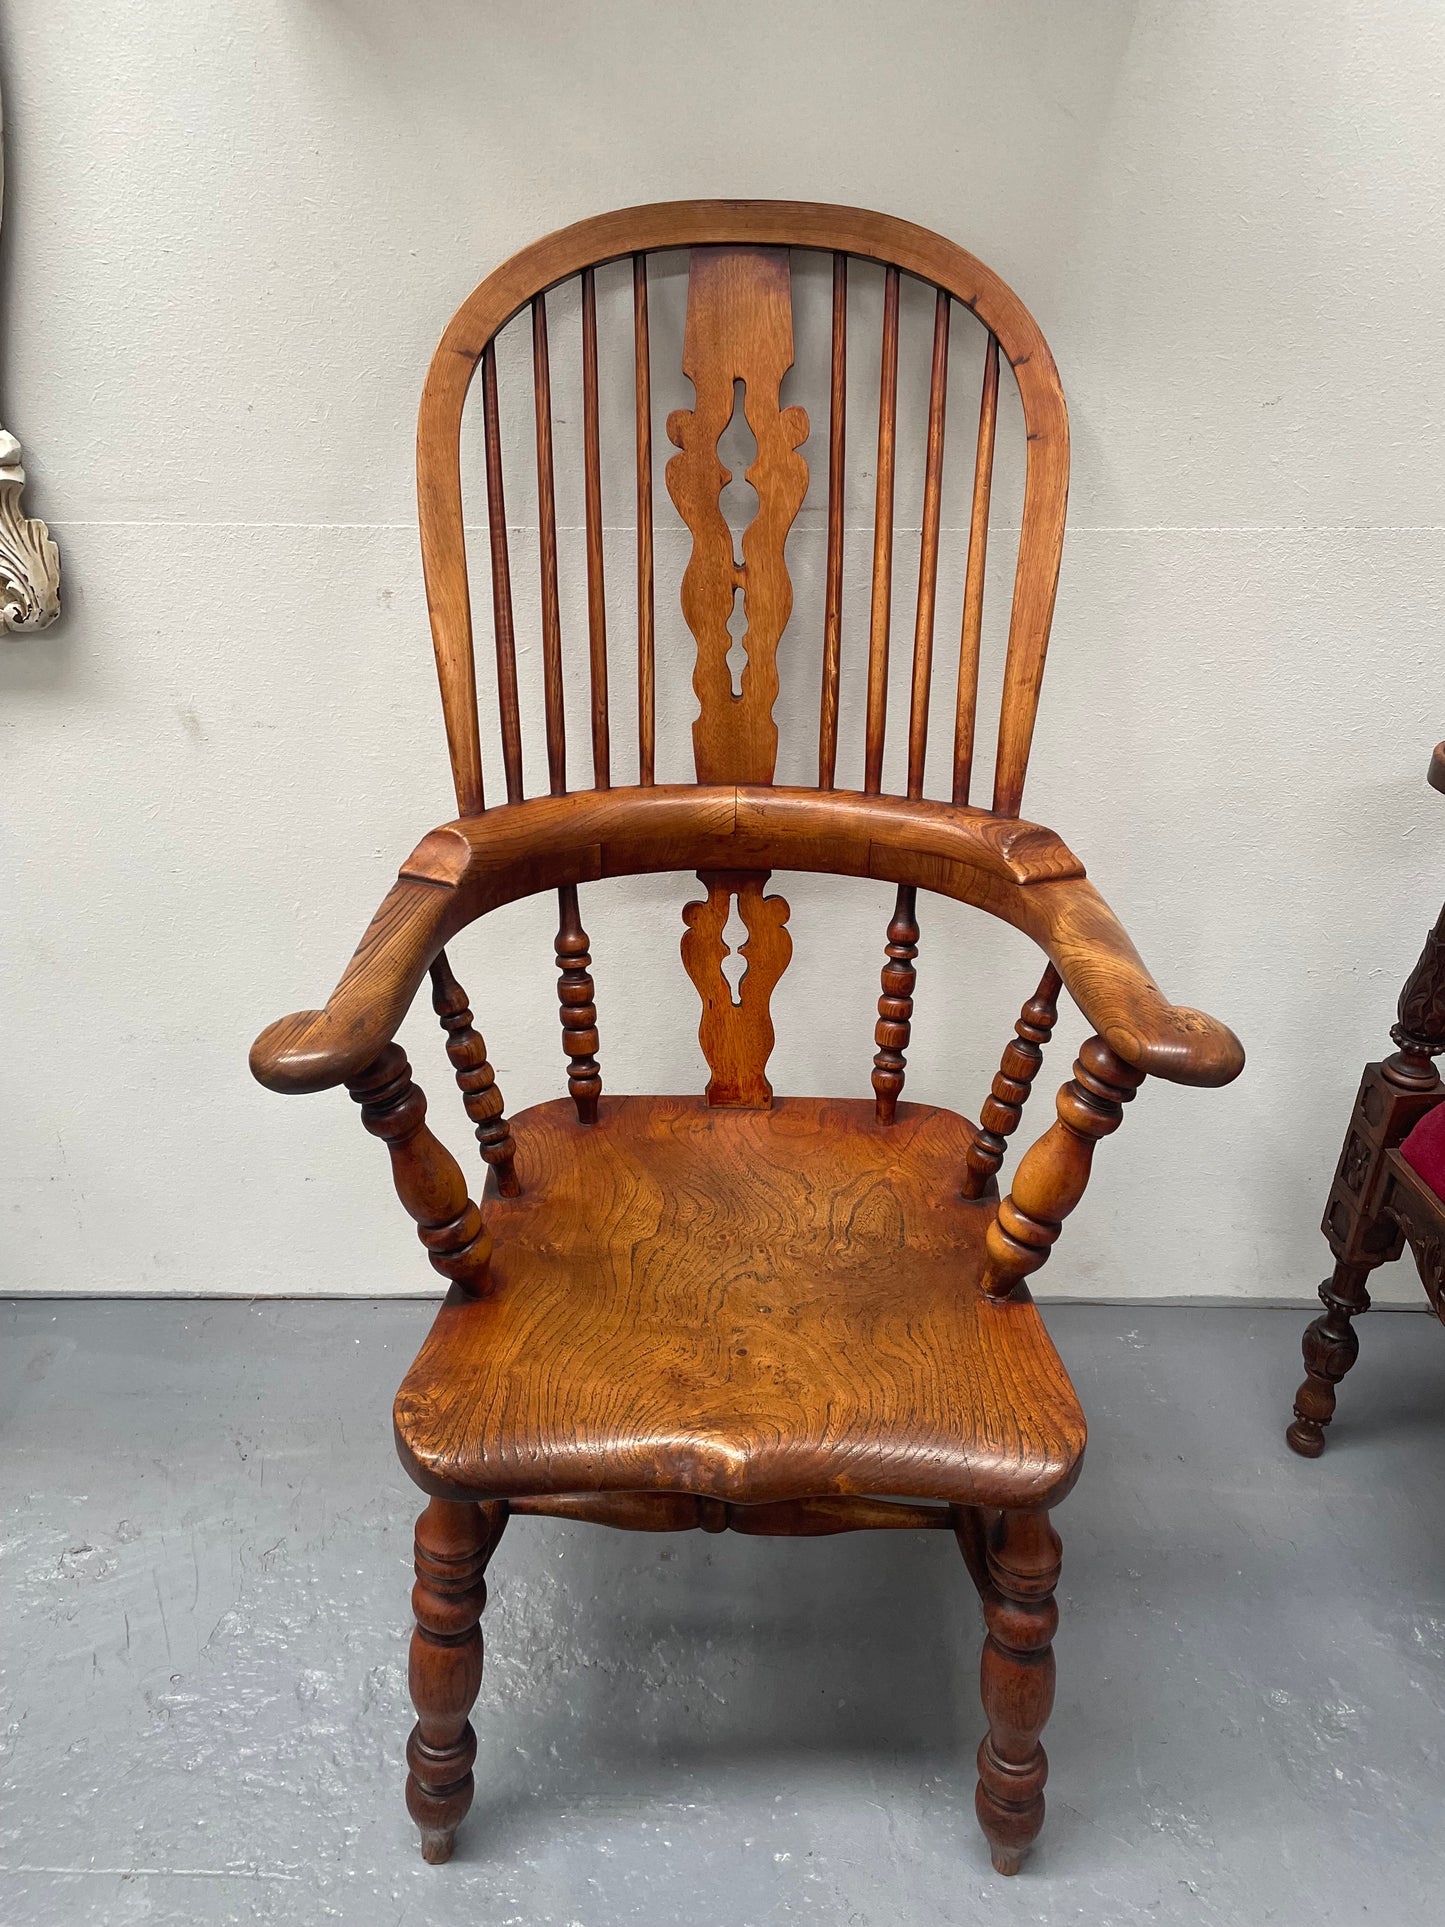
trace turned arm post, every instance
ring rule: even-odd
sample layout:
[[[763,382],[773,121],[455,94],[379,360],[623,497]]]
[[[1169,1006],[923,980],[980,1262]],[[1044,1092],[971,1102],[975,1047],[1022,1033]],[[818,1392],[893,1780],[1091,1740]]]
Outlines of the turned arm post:
[[[1031,999],[1024,1005],[981,1113],[980,1125],[967,1153],[961,1195],[970,1200],[981,1199],[1004,1159],[1008,1139],[1017,1126],[1057,1019],[1062,980],[1054,965],[1048,965]]]
[[[1002,1200],[988,1230],[983,1287],[990,1297],[1005,1298],[1045,1261],[1061,1230],[1063,1219],[1076,1207],[1086,1189],[1096,1141],[1118,1129],[1123,1108],[1143,1081],[1144,1074],[1123,1061],[1096,1035],[1084,1041],[1070,1080],[1058,1091],[1056,1123],[1026,1152],[1016,1172],[1010,1195]]]
[[[447,1039],[446,1048],[469,1120],[473,1123],[482,1158],[496,1172],[500,1194],[506,1198],[520,1196],[520,1186],[515,1171],[516,1145],[506,1118],[503,1099],[481,1035],[476,1031],[467,995],[452,972],[445,951],[441,951],[430,967],[434,1008]]]
[[[412,1078],[411,1068],[403,1050],[392,1042],[370,1066],[346,1083],[350,1095],[360,1106],[364,1127],[388,1146],[397,1196],[413,1219],[434,1268],[474,1297],[487,1291],[492,1241],[476,1204],[469,1197],[464,1176],[455,1159],[425,1125],[426,1098]]]

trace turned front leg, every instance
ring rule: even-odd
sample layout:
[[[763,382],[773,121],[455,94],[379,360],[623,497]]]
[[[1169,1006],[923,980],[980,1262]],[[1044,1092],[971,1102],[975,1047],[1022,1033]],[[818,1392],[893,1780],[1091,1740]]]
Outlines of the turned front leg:
[[[412,1078],[410,1064],[401,1048],[393,1043],[365,1070],[347,1082],[348,1093],[360,1106],[364,1128],[387,1143],[397,1195],[417,1226],[418,1234],[436,1270],[472,1295],[482,1296],[487,1288],[492,1241],[455,1158],[425,1126],[426,1098]]]
[[[997,1872],[1015,1874],[1043,1825],[1048,1762],[1039,1738],[1053,1707],[1056,1669],[1051,1645],[1059,1622],[1054,1594],[1061,1568],[1061,1545],[1046,1513],[1005,1512],[992,1523],[985,1546],[987,1583],[980,1589],[988,1631],[981,1662],[981,1694],[990,1726],[979,1748],[976,1812]]]
[[[418,1717],[407,1744],[407,1807],[420,1832],[424,1860],[437,1865],[451,1858],[456,1831],[473,1802],[476,1738],[468,1717],[479,1692],[483,1665],[483,1641],[479,1621],[486,1602],[485,1570],[506,1525],[505,1503],[453,1502],[432,1498],[417,1522],[415,1544],[416,1582],[412,1597],[416,1625],[411,1641],[409,1676],[411,1697]]]
[[[1020,1162],[1009,1196],[1002,1200],[987,1232],[983,1286],[989,1297],[1006,1297],[1045,1262],[1067,1216],[1079,1202],[1086,1188],[1096,1141],[1118,1129],[1124,1104],[1132,1098],[1145,1075],[1123,1061],[1096,1035],[1083,1044],[1071,1078],[1057,1093],[1057,1122],[1028,1151]]]

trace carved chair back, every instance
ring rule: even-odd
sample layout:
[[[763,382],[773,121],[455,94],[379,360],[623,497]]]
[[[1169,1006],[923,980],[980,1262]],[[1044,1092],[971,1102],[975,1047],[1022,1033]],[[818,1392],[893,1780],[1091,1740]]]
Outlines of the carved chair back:
[[[529,334],[546,785],[552,796],[658,782],[658,692],[675,688],[674,622],[658,618],[657,553],[672,531],[655,527],[653,390],[658,332],[650,320],[649,278],[688,262],[681,363],[695,400],[667,415],[666,492],[692,542],[679,599],[691,646],[692,780],[710,786],[772,786],[779,766],[779,649],[810,657],[816,679],[816,790],[836,791],[849,718],[843,697],[848,419],[851,290],[881,278],[881,336],[867,351],[877,357],[876,452],[860,791],[924,798],[935,684],[953,694],[951,757],[932,773],[937,793],[967,807],[975,790],[985,587],[1002,360],[1017,384],[1024,467],[1017,559],[1001,682],[990,808],[1004,819],[1019,816],[1064,535],[1068,463],[1067,417],[1055,363],[1032,317],[1000,279],[962,249],[908,222],[842,207],[770,202],[688,202],[626,210],[581,223],[525,249],[476,288],[451,321],[427,374],[418,433],[419,509],[426,587],[459,811],[480,815],[499,785],[485,780],[463,493],[465,403],[480,370],[481,432],[500,781],[508,805],[524,801],[526,765],[500,371],[513,325]],[[769,996],[790,957],[786,902],[763,894],[769,871],[700,870],[707,897],[686,907],[682,959],[703,1000],[702,1038],[713,1104],[768,1104]],[[894,609],[902,292],[909,281],[933,293],[904,787],[885,790]],[[635,509],[635,686],[624,697],[637,747],[626,768],[617,750],[614,650],[609,650],[603,424],[617,416],[600,378],[598,293],[628,294],[632,417],[628,511]],[[981,336],[982,370],[963,445],[970,484],[957,649],[935,649],[951,369],[963,320]],[[804,407],[783,400],[794,357],[793,255],[832,265],[826,451]],[[890,932],[874,1079],[881,1114],[890,1117],[901,1085],[917,938],[913,884],[903,884]],[[595,1020],[575,886],[562,887],[558,958],[578,1108],[596,1113]],[[826,500],[826,560],[820,624],[805,638],[796,619],[786,543],[811,489]],[[558,483],[568,452],[581,465],[585,583],[568,582],[559,538]],[[579,329],[565,349],[580,365],[581,428],[554,404],[552,313],[574,299]],[[736,479],[719,450],[745,429],[755,450],[745,472],[757,505],[738,538],[723,499]],[[724,932],[734,906],[748,933],[741,984],[726,981]],[[585,672],[590,744],[568,741],[568,696]],[[585,608],[585,638],[564,634],[563,612]]]

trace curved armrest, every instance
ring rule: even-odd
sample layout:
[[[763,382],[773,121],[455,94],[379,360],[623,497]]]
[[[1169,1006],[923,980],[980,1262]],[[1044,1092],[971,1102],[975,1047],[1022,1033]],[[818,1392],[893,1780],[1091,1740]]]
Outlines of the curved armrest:
[[[1200,1086],[1220,1086],[1237,1078],[1245,1063],[1244,1050],[1230,1028],[1196,1009],[1171,1004],[1155,984],[1119,921],[1091,882],[1084,878],[1034,886],[1024,893],[1028,920],[1021,923],[1049,954],[1072,998],[1112,1050],[1133,1067],[1169,1081]]]
[[[460,925],[456,888],[402,875],[378,909],[325,1009],[301,1011],[270,1024],[254,1042],[249,1059],[252,1073],[262,1085],[282,1093],[314,1092],[338,1085],[374,1061],[399,1027],[432,960]]]
[[[488,909],[563,884],[659,871],[772,869],[830,872],[921,886],[981,907],[1013,924],[1045,948],[1088,1021],[1118,1055],[1142,1071],[1177,1082],[1217,1086],[1237,1076],[1245,1061],[1237,1038],[1217,1021],[1165,1000],[1120,925],[1059,837],[1037,825],[937,802],[769,786],[655,786],[531,799],[433,830],[407,861],[323,1011],[303,1011],[269,1026],[253,1047],[250,1066],[260,1083],[280,1092],[317,1091],[343,1082],[374,1061],[398,1028],[433,959],[456,932]]]

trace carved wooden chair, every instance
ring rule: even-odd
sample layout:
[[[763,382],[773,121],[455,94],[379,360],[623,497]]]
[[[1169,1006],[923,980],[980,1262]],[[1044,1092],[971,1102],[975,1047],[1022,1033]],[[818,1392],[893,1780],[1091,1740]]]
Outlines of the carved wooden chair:
[[[1445,1109],[1445,1088],[1433,1060],[1445,1050],[1445,913],[1443,909],[1399,998],[1396,1023],[1389,1034],[1397,1047],[1386,1060],[1366,1065],[1321,1225],[1336,1263],[1318,1291],[1324,1310],[1306,1329],[1302,1346],[1305,1372],[1285,1438],[1302,1457],[1317,1458],[1325,1448],[1324,1428],[1333,1420],[1338,1386],[1358,1358],[1359,1343],[1352,1321],[1371,1308],[1367,1280],[1374,1269],[1399,1257],[1408,1243],[1429,1302],[1445,1322]],[[1445,793],[1445,742],[1435,746],[1427,776],[1432,787]]]
[[[831,205],[706,201],[644,207],[589,220],[527,248],[477,287],[448,326],[425,382],[417,446],[425,578],[459,814],[409,856],[326,1007],[279,1020],[254,1045],[254,1075],[282,1093],[345,1085],[390,1155],[396,1189],[450,1292],[394,1406],[402,1464],[430,1498],[417,1527],[407,1796],[427,1860],[445,1861],[471,1800],[485,1571],[511,1514],[541,1514],[638,1529],[813,1535],[867,1528],[952,1530],[981,1596],[987,1624],[977,1810],[997,1870],[1012,1874],[1041,1827],[1060,1545],[1049,1516],[1078,1475],[1085,1421],[1026,1287],[1084,1192],[1092,1156],[1148,1073],[1191,1085],[1225,1084],[1244,1062],[1227,1028],[1166,1001],[1070,849],[1019,815],[1064,534],[1069,435],[1059,378],[1037,324],[1001,280],[956,245],[904,221]],[[898,891],[886,938],[870,1098],[773,1097],[769,996],[789,961],[788,904],[764,889],[775,868],[889,881]],[[605,1096],[581,884],[660,871],[696,871],[703,895],[683,910],[682,962],[700,996],[706,1095]],[[975,1125],[953,1111],[901,1102],[914,990],[920,888],[987,910],[1033,938],[1048,958]],[[561,1028],[571,1095],[509,1119],[445,944],[493,907],[551,889],[558,893]],[[670,415],[666,488],[693,543],[680,591],[695,707],[687,781],[658,781],[656,705],[676,679],[656,662],[652,394],[659,331],[649,327],[649,261],[688,262],[682,363],[696,402]],[[617,768],[604,584],[598,291],[630,272],[628,389],[635,378],[636,767]],[[531,332],[547,794],[524,797],[523,724],[503,473],[498,336],[515,317]],[[919,574],[907,691],[906,784],[886,789],[901,289],[912,280],[933,302]],[[861,742],[849,745],[843,670],[844,477],[850,289],[882,284],[876,484]],[[951,327],[980,324],[981,397],[966,453],[971,509],[948,766],[926,796]],[[779,396],[793,359],[793,255],[832,262],[825,575],[818,628],[798,634],[785,542],[809,487],[807,413]],[[1025,485],[989,802],[972,802],[990,494],[1003,364],[1017,381]],[[548,296],[578,278],[587,646],[564,668]],[[462,407],[479,370],[503,802],[486,803],[463,520]],[[426,1103],[393,1036],[425,976],[487,1171],[483,1210],[425,1120]],[[1003,1201],[994,1182],[1053,1026],[1064,987],[1094,1028]],[[818,689],[815,783],[776,783],[780,644]],[[746,474],[759,499],[738,548],[719,501],[730,476],[718,453],[739,396],[757,452]],[[569,689],[585,661],[590,699],[589,783],[566,729]],[[734,904],[747,930],[741,987],[727,981],[723,931]],[[856,747],[862,787],[838,784]]]

